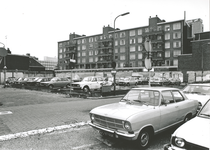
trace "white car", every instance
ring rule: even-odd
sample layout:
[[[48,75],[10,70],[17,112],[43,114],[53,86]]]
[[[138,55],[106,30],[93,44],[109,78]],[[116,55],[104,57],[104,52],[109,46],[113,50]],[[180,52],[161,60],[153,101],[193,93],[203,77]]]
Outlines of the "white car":
[[[195,118],[192,119],[181,126],[173,133],[171,139],[170,144],[168,144],[164,145],[164,150],[209,150],[210,148],[210,100],[207,101],[207,102],[202,108]]]
[[[199,101],[200,109],[210,98],[210,84],[208,83],[201,83],[199,84],[189,84],[183,89],[183,93],[188,97],[186,98],[198,100]]]
[[[98,76],[88,76],[90,77],[86,77],[80,82],[76,82],[72,83],[72,89],[75,90],[82,90],[86,92],[90,92],[88,91],[93,90],[101,89],[102,85],[106,84],[105,83],[104,79],[102,78],[104,77]]]
[[[163,131],[173,126],[183,122],[187,121],[196,115],[198,106],[198,100],[188,100],[184,94],[180,90],[175,88],[161,87],[145,87],[143,88],[134,88],[129,91],[118,103],[109,104],[101,106],[95,108],[90,111],[90,117],[91,121],[89,125],[98,130],[102,135],[106,135],[117,138],[123,138],[129,140],[133,140],[137,141],[138,146],[142,148],[146,148],[149,144],[153,136],[154,135]]]

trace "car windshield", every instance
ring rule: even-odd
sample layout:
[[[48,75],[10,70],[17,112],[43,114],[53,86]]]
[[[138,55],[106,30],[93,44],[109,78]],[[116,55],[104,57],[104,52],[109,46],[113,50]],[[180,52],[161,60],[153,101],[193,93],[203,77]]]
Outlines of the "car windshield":
[[[84,82],[90,82],[92,79],[92,77],[86,77],[81,81]]]
[[[210,95],[210,84],[209,86],[203,85],[190,85],[186,86],[183,90],[184,93],[194,93],[199,94]]]
[[[121,102],[125,102],[124,101],[130,104],[135,104],[146,105],[157,106],[159,105],[160,95],[159,91],[151,90],[135,89],[131,89],[121,100]]]
[[[208,118],[210,119],[210,100],[208,101],[207,102],[203,107],[199,113],[198,116]]]

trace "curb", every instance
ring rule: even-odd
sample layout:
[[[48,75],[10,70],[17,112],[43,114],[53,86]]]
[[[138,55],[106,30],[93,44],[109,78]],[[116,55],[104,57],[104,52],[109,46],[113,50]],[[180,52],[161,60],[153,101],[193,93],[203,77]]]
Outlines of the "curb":
[[[10,139],[15,139],[19,138],[26,137],[39,134],[51,133],[51,132],[63,130],[68,129],[74,128],[81,127],[88,125],[88,123],[91,121],[86,121],[88,122],[81,122],[73,124],[65,125],[58,126],[54,127],[50,127],[41,129],[34,130],[23,132],[12,134],[4,135],[0,136],[0,142],[3,141],[12,140]]]

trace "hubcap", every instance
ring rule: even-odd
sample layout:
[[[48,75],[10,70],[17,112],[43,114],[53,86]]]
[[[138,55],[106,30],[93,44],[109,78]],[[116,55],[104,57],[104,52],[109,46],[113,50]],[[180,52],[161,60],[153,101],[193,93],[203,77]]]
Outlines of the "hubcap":
[[[147,133],[143,133],[141,137],[141,144],[142,146],[146,146],[148,144],[149,138],[149,134]]]

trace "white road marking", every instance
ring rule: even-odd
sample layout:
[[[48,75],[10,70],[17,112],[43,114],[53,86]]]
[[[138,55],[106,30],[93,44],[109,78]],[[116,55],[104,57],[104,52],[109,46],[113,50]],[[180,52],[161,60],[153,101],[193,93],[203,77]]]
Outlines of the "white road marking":
[[[2,111],[1,113],[0,111],[0,115],[12,114],[12,112],[10,111]]]

